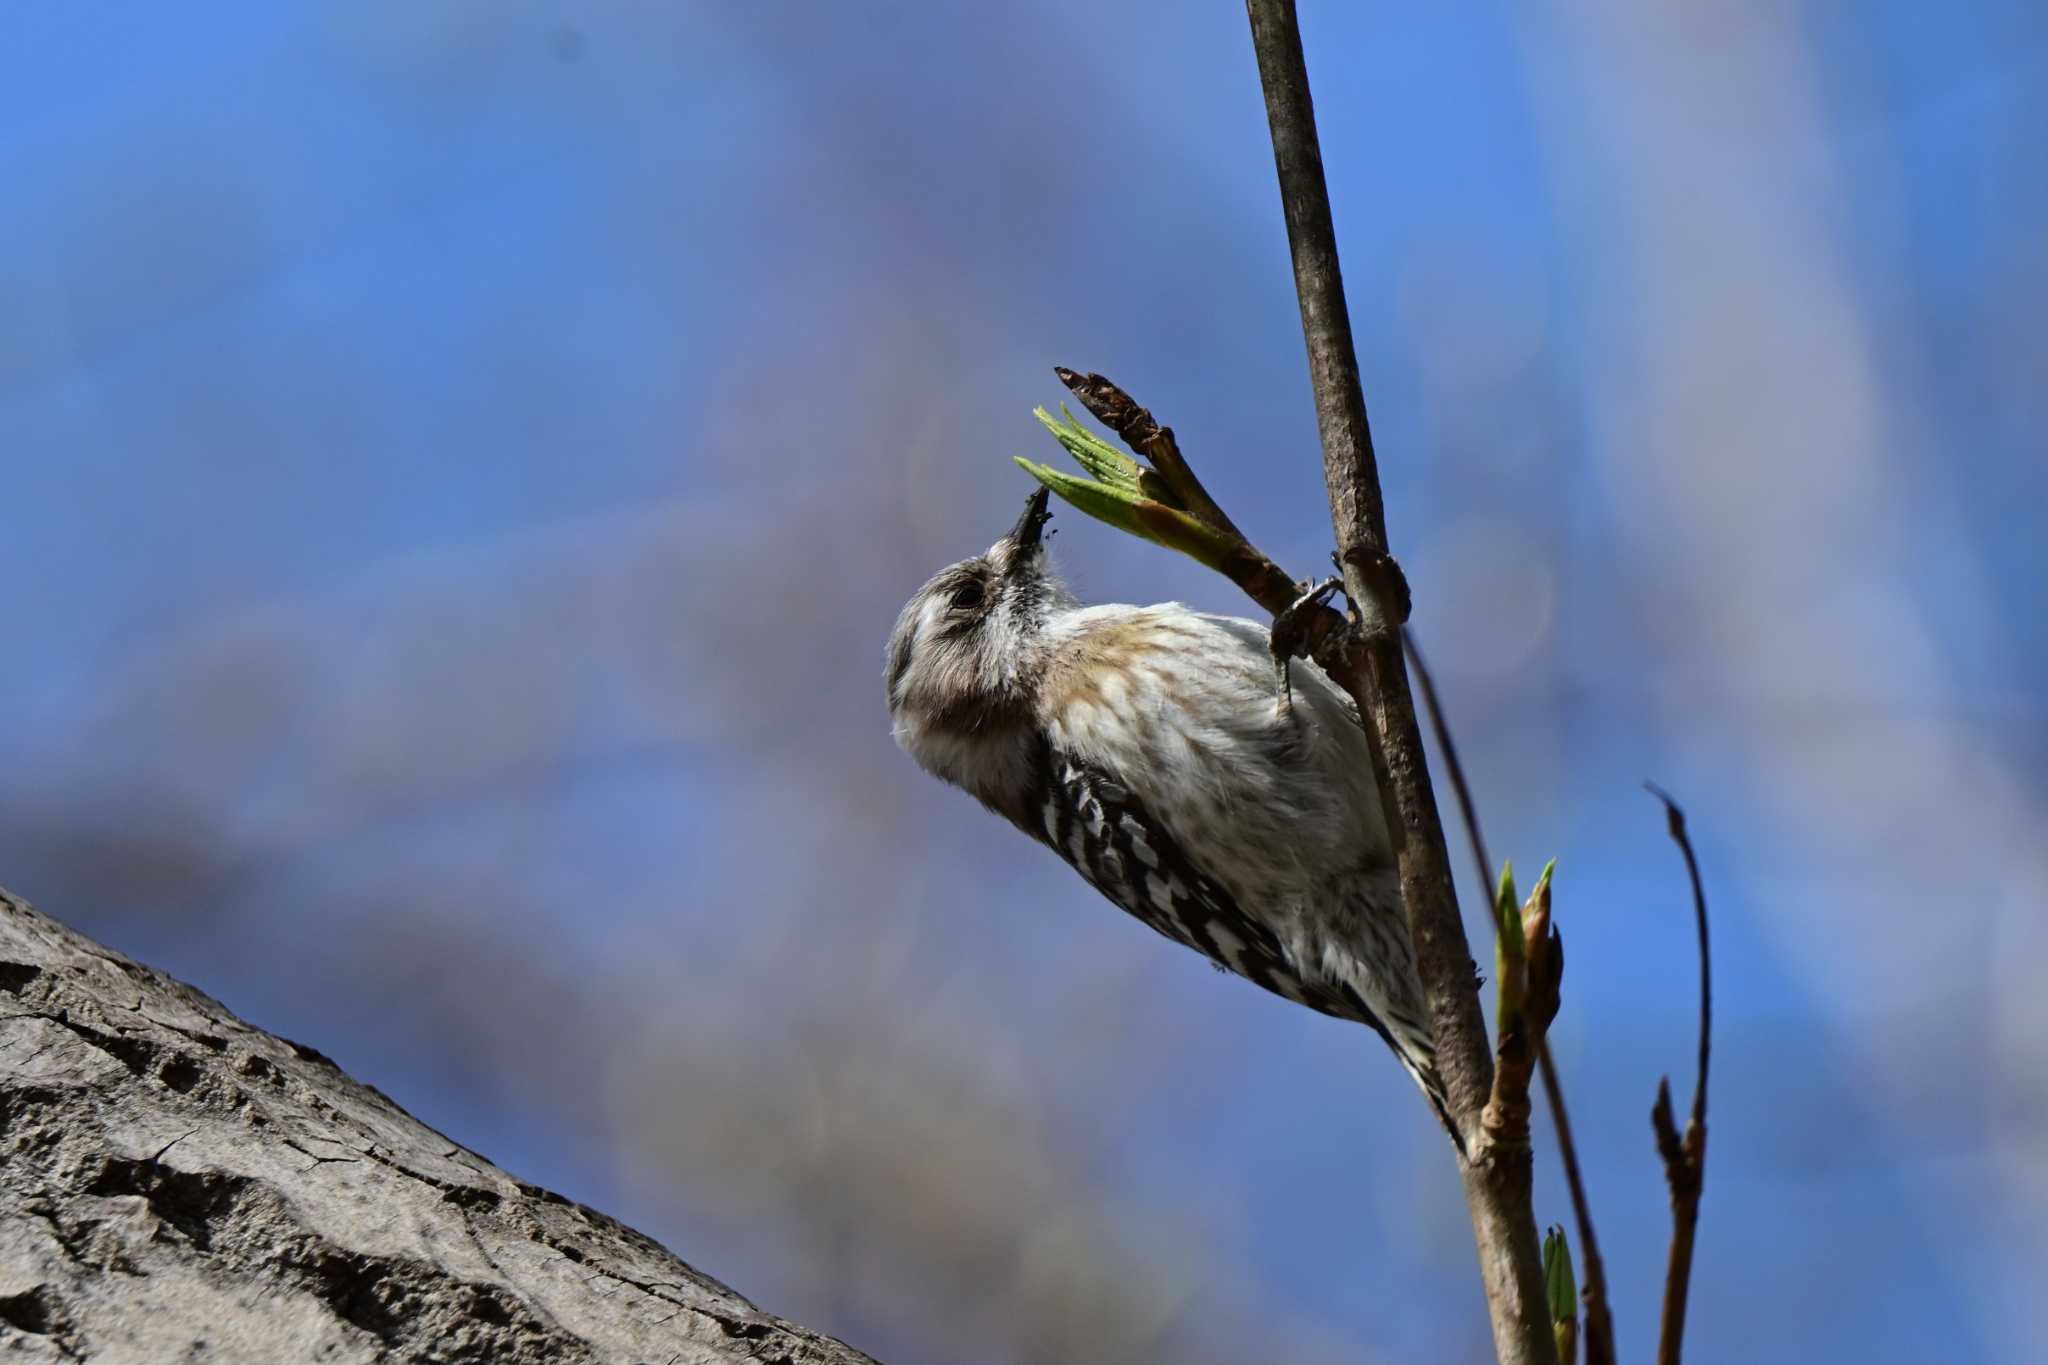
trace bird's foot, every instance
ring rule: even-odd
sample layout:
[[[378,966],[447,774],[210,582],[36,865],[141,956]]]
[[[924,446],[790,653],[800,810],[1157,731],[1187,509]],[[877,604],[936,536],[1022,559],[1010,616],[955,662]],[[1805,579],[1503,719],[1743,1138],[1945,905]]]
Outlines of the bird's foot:
[[[1292,706],[1291,660],[1306,650],[1308,625],[1316,613],[1343,584],[1340,578],[1330,577],[1311,585],[1289,606],[1276,616],[1270,636],[1269,647],[1277,669],[1281,707],[1284,712]]]

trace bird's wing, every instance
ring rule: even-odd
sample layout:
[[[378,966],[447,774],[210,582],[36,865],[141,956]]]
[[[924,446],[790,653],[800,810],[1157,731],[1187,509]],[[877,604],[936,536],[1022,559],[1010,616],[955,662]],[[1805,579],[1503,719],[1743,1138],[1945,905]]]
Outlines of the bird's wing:
[[[1356,1010],[1335,991],[1304,981],[1273,930],[1246,913],[1219,883],[1205,873],[1128,787],[1100,767],[1056,750],[1051,754],[1050,777],[1038,816],[1042,827],[1035,832],[1110,900],[1161,934],[1205,954],[1216,963],[1288,998],[1341,1017],[1358,1017]]]
[[[1403,1043],[1350,983],[1303,976],[1271,928],[1248,914],[1216,880],[1206,875],[1128,787],[1099,766],[1054,749],[1049,756],[1049,779],[1037,816],[1041,827],[1034,831],[1112,902],[1166,937],[1197,950],[1218,964],[1277,994],[1331,1016],[1363,1023],[1377,1031],[1423,1090],[1454,1139],[1458,1137],[1426,1036]]]

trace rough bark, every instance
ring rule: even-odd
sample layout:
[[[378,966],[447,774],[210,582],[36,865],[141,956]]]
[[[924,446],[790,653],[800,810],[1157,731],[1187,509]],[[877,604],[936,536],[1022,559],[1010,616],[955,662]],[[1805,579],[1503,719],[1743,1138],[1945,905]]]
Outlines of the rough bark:
[[[206,995],[93,943],[0,891],[0,1350],[20,1361],[399,1362],[786,1362],[790,1365],[873,1364],[864,1353],[769,1315],[620,1222],[516,1178],[429,1128],[313,1050],[248,1026]]]

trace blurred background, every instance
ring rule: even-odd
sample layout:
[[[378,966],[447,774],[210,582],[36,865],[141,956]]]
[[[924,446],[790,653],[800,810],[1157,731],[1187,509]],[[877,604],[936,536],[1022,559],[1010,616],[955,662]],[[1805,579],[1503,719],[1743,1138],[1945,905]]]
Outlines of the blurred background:
[[[953,1362],[1484,1360],[1487,1333],[1458,1185],[1431,1118],[1375,1038],[1223,977],[1109,908],[1053,857],[915,770],[889,740],[879,650],[898,606],[930,571],[993,540],[1029,489],[1008,456],[1058,454],[1028,413],[1061,397],[1052,364],[1106,371],[1161,415],[1234,518],[1297,574],[1321,565],[1330,539],[1285,240],[1244,14],[1237,5],[250,3],[17,7],[0,26],[0,499],[9,568],[0,598],[0,884],[338,1061],[503,1166],[632,1222],[760,1302],[901,1365]],[[1650,1352],[1668,1221],[1646,1113],[1660,1073],[1690,1088],[1696,975],[1683,870],[1644,777],[1686,803],[1713,901],[1719,1035],[1692,1339],[1699,1360],[2021,1360],[2048,1334],[2048,920],[2048,616],[2041,608],[2048,481],[2048,21],[2036,4],[1538,2],[1437,8],[1309,2],[1303,20],[1393,532],[1496,852],[1532,869],[1554,854],[1571,973],[1556,1033],[1629,1359]],[[1249,610],[1222,578],[1068,514],[1056,548],[1084,596]],[[1542,1132],[1541,1215],[1570,1222]]]

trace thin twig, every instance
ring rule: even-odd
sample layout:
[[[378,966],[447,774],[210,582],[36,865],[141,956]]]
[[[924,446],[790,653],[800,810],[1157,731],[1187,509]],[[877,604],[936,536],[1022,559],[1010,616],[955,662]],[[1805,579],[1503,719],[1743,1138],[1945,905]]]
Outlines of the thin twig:
[[[1497,874],[1486,847],[1476,808],[1434,681],[1413,631],[1404,628],[1402,634],[1408,660],[1420,690],[1438,748],[1444,757],[1447,771],[1471,844],[1481,895],[1489,893]]]
[[[1651,1118],[1671,1195],[1673,1223],[1659,1333],[1657,1365],[1679,1365],[1701,1194],[1703,1190],[1706,1137],[1706,1103],[1711,1031],[1711,972],[1707,908],[1697,859],[1687,831],[1684,814],[1671,796],[1652,782],[1644,785],[1665,805],[1668,832],[1684,856],[1693,894],[1700,963],[1700,1001],[1696,1080],[1690,1116],[1682,1137],[1677,1130],[1671,1104],[1668,1078],[1661,1080]]]
[[[1645,787],[1666,806],[1668,834],[1678,845],[1685,861],[1693,895],[1700,964],[1700,1011],[1696,1081],[1690,1117],[1691,1124],[1704,1126],[1710,1052],[1712,1012],[1711,968],[1707,906],[1697,859],[1687,829],[1683,811],[1669,794],[1653,783],[1646,783]]]
[[[1360,648],[1333,675],[1359,703],[1397,861],[1443,1081],[1464,1139],[1460,1165],[1499,1361],[1504,1365],[1548,1365],[1556,1359],[1531,1196],[1531,1163],[1526,1137],[1488,1132],[1480,1117],[1490,1093],[1493,1063],[1419,730],[1395,631],[1405,618],[1398,570],[1389,553],[1382,497],[1342,285],[1331,210],[1293,0],[1246,0],[1268,117],[1304,332],[1333,521],[1347,592],[1358,615]]]
[[[1583,1341],[1587,1365],[1614,1365],[1613,1335],[1604,1270],[1561,1086],[1545,1033],[1539,1037],[1537,1059],[1575,1217],[1584,1273],[1582,1295],[1585,1311]],[[1433,677],[1412,631],[1404,629],[1402,639],[1469,836],[1482,895],[1491,884],[1495,866],[1488,854],[1476,807]]]

